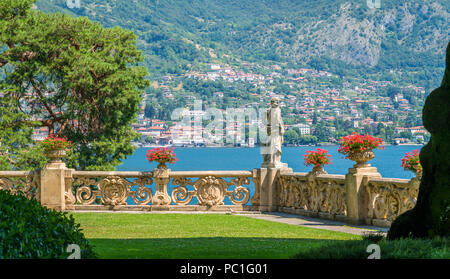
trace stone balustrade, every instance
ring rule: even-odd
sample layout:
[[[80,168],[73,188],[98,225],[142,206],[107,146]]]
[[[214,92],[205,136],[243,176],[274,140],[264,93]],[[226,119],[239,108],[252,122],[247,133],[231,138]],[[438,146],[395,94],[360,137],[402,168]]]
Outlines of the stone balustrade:
[[[375,168],[368,166],[350,168],[347,175],[336,175],[308,173],[297,173],[287,168],[261,168],[248,171],[173,171],[169,169],[157,168],[149,172],[127,171],[78,171],[66,168],[63,162],[51,162],[40,171],[0,171],[0,189],[10,190],[14,194],[21,192],[29,198],[35,198],[47,207],[58,210],[117,210],[150,211],[158,210],[179,211],[278,211],[347,222],[351,224],[366,224],[380,226],[389,226],[393,219],[405,211],[415,206],[420,181],[417,177],[410,180],[400,179],[382,178]],[[250,183],[254,183],[254,192],[251,196]]]
[[[234,209],[243,211],[250,198],[249,186],[253,173],[249,171],[172,171],[168,169],[156,169],[150,172],[130,172],[116,171],[112,172],[96,171],[73,171],[72,176],[65,179],[71,187],[66,187],[66,208],[71,208],[77,210],[103,210],[107,209],[122,210],[226,210]],[[171,194],[167,191],[170,182],[173,187]],[[224,201],[227,197],[232,205],[225,205]],[[196,202],[192,205],[194,198]]]
[[[299,214],[314,217],[345,221],[346,215],[346,202],[345,179],[345,175],[331,175],[323,174],[315,176],[313,173],[293,173],[289,174],[280,175],[279,180],[279,211],[290,213]]]
[[[371,225],[380,226],[390,226],[391,222],[398,216],[408,210],[414,208],[416,203],[420,184],[420,180],[416,178],[410,180],[404,179],[376,178],[371,180],[365,179],[364,184],[366,190],[368,202],[366,223]]]
[[[343,175],[335,175],[321,174],[316,176],[312,173],[292,173],[279,176],[279,206],[278,211],[319,218],[378,226],[389,227],[392,221],[398,216],[404,212],[414,207],[417,199],[420,180],[416,178],[410,180],[364,176],[362,182],[361,189],[363,193],[360,197],[358,203],[358,209],[362,208],[361,212],[364,217],[363,221],[355,222],[351,222],[347,213],[347,207],[353,206],[348,202],[352,200],[351,196],[358,196],[357,192],[353,191],[347,186],[352,181],[346,181],[347,177]]]
[[[28,198],[35,198],[36,200],[40,200],[40,195],[39,191],[40,187],[39,174],[38,172],[30,171],[0,171],[0,189],[9,191],[13,194],[17,194],[20,193],[24,195]]]

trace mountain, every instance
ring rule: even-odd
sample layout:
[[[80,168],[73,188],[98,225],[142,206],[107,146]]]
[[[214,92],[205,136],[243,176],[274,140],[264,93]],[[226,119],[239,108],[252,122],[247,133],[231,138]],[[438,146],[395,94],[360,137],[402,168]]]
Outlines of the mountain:
[[[134,31],[139,37],[138,45],[145,55],[145,61],[154,79],[168,73],[182,74],[187,71],[206,69],[209,63],[222,63],[232,65],[253,62],[262,65],[278,64],[293,67],[305,65],[321,70],[327,70],[339,75],[349,75],[368,76],[414,83],[428,89],[438,87],[442,76],[445,48],[450,37],[450,1],[442,0],[381,1],[381,8],[371,8],[366,0],[311,1],[307,0],[190,0],[186,1],[168,0],[80,0],[80,8],[69,8],[66,0],[37,0],[36,8],[45,12],[62,12],[78,16],[86,16],[108,27],[117,25]]]

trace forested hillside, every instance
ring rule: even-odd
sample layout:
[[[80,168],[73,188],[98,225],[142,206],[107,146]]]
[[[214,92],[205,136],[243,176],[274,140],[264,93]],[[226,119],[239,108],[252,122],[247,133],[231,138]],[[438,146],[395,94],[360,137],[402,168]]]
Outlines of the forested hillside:
[[[37,0],[37,9],[47,12],[63,12],[78,16],[86,16],[108,27],[117,25],[134,31],[139,37],[139,48],[144,52],[145,62],[154,78],[169,73],[184,73],[189,70],[203,70],[208,63],[225,63],[231,65],[238,65],[244,62],[255,62],[261,65],[277,63],[291,67],[302,65],[330,71],[339,75],[376,75],[384,79],[400,79],[429,88],[438,87],[444,66],[442,58],[450,35],[450,1],[443,0],[381,1],[381,7],[377,9],[369,8],[366,0],[311,1],[307,0],[226,0],[193,0],[187,1],[165,0],[80,0],[80,8],[68,8],[66,0]],[[392,72],[401,74],[393,77]]]

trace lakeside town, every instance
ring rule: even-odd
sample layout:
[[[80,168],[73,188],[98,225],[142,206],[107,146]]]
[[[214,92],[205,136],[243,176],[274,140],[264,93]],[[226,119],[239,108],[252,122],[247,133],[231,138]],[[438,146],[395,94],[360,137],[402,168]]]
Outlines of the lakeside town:
[[[245,71],[217,64],[211,64],[205,72],[194,71],[181,75],[166,75],[152,85],[159,91],[159,98],[176,103],[184,109],[183,117],[187,117],[188,121],[181,125],[172,119],[160,119],[148,113],[149,99],[155,98],[154,94],[144,94],[136,123],[132,124],[133,130],[140,135],[140,139],[133,144],[137,146],[159,146],[163,145],[184,146],[227,146],[252,147],[259,143],[257,136],[251,134],[249,127],[262,127],[263,118],[230,121],[227,115],[231,100],[238,100],[231,109],[250,109],[263,110],[268,108],[271,99],[276,97],[280,100],[286,132],[284,136],[286,146],[329,144],[336,144],[341,137],[352,132],[365,133],[381,137],[388,144],[422,144],[428,140],[429,134],[424,128],[421,122],[421,109],[426,92],[424,88],[411,85],[400,87],[393,87],[391,81],[361,80],[343,81],[339,77],[329,72],[305,68],[295,69],[284,69],[278,65],[259,67],[247,63]],[[231,87],[237,84],[251,86],[248,99],[227,96],[227,92],[214,91],[211,98],[205,100],[198,92],[190,92],[183,88],[182,80],[194,80],[198,82],[209,82],[214,85],[223,83]],[[209,122],[206,113],[207,107],[213,107],[224,116],[219,126],[224,130],[215,133],[213,141],[204,138],[206,126]],[[49,134],[46,126],[35,130],[33,136],[34,140],[41,140]],[[194,104],[200,101],[205,104],[199,108]],[[201,123],[195,122],[195,117],[200,117]]]
[[[187,99],[184,109],[191,117],[191,125],[183,126],[175,125],[173,121],[149,117],[145,112],[145,107],[150,96],[144,96],[137,122],[133,126],[134,130],[142,135],[139,145],[214,146],[252,146],[256,143],[253,137],[249,136],[248,131],[240,127],[241,123],[230,122],[226,124],[225,117],[223,121],[224,133],[216,135],[225,137],[231,133],[236,137],[234,143],[207,143],[202,136],[206,126],[196,127],[193,119],[195,115],[205,118],[205,108],[196,111],[194,103],[202,97],[182,89],[181,79],[192,79],[204,82],[222,82],[230,86],[237,84],[247,84],[252,86],[252,92],[248,92],[252,99],[242,101],[236,108],[245,109],[251,108],[262,109],[267,108],[272,98],[279,98],[286,129],[285,138],[285,145],[333,144],[337,142],[341,136],[353,131],[378,135],[386,140],[388,144],[420,144],[427,141],[429,134],[424,128],[421,122],[421,108],[426,92],[424,88],[411,85],[400,87],[393,87],[391,81],[361,80],[346,81],[336,87],[334,82],[340,78],[329,72],[305,68],[284,70],[278,65],[255,70],[255,66],[251,65],[244,71],[217,64],[211,64],[206,72],[188,72],[184,76],[168,75],[164,76],[157,86],[162,92],[161,97],[167,100]],[[209,107],[214,107],[226,115],[228,108],[218,105],[226,103],[227,93],[222,91],[215,91],[210,99],[205,101]],[[249,120],[243,126],[260,125],[262,120],[260,118],[256,123]],[[286,89],[281,93],[276,90],[281,84]],[[385,92],[386,96],[381,96],[380,92]],[[228,99],[239,99],[233,96]],[[194,130],[201,131],[194,134]]]

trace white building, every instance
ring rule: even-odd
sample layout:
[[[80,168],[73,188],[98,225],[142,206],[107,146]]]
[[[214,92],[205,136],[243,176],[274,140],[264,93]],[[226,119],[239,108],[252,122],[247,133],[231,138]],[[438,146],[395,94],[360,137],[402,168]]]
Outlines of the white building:
[[[309,135],[311,133],[311,129],[309,125],[301,123],[300,124],[296,124],[291,126],[293,128],[295,127],[299,129],[302,136],[305,135]]]

